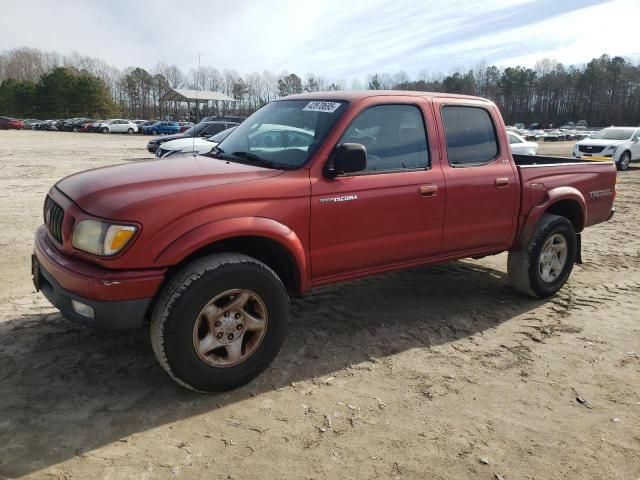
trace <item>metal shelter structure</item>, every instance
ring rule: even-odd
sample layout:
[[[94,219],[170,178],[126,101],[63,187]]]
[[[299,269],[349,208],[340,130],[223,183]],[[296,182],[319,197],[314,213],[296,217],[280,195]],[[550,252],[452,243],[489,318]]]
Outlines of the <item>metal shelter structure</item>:
[[[236,102],[238,101],[220,92],[183,89],[172,89],[160,98],[160,102],[179,102],[188,104],[189,115],[191,115],[190,105],[195,102],[196,106],[196,121],[198,121],[197,115],[199,110],[198,107],[203,102],[207,104],[211,101],[220,102]]]

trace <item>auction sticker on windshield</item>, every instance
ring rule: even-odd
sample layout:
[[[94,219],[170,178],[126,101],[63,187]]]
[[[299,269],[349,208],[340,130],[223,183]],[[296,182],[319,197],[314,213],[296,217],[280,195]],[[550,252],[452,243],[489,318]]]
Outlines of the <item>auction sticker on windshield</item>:
[[[307,104],[303,109],[303,111],[312,111],[328,113],[332,113],[336,111],[341,105],[341,103],[335,102],[316,101],[312,101]]]

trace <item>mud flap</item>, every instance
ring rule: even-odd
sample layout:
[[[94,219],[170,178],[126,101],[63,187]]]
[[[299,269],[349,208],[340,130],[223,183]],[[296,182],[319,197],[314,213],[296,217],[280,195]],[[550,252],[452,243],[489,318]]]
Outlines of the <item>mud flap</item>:
[[[583,263],[582,256],[581,243],[581,233],[577,233],[576,236],[576,251],[575,264],[580,265]]]

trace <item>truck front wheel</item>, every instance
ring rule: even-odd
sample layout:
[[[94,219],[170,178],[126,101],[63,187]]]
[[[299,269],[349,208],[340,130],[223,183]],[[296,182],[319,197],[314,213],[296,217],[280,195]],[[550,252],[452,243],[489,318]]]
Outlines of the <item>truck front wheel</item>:
[[[511,283],[516,290],[533,297],[542,298],[548,297],[556,293],[567,281],[574,265],[577,251],[576,233],[572,224],[567,218],[557,215],[545,214],[539,221],[533,234],[526,248],[522,250],[509,252],[508,259],[508,275]]]
[[[228,253],[211,255],[195,261],[176,273],[164,288],[152,310],[151,341],[157,359],[170,376],[181,385],[194,390],[208,392],[229,390],[249,382],[264,370],[276,356],[286,336],[289,320],[288,296],[284,286],[276,274],[266,265],[246,255]]]

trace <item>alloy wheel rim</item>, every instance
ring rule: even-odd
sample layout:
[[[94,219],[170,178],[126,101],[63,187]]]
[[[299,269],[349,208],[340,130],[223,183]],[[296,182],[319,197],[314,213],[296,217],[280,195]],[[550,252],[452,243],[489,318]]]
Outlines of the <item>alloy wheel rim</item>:
[[[258,295],[248,290],[240,289],[232,289],[218,294],[203,307],[196,320],[193,331],[193,342],[194,348],[200,359],[207,364],[216,367],[231,367],[243,362],[255,353],[262,342],[266,332],[268,319],[266,306]]]
[[[540,254],[538,264],[539,273],[542,280],[547,283],[551,283],[558,279],[565,267],[568,254],[568,248],[566,239],[561,234],[554,234],[545,241]]]
[[[620,162],[623,169],[626,169],[629,165],[630,161],[630,157],[628,154],[624,154]]]

